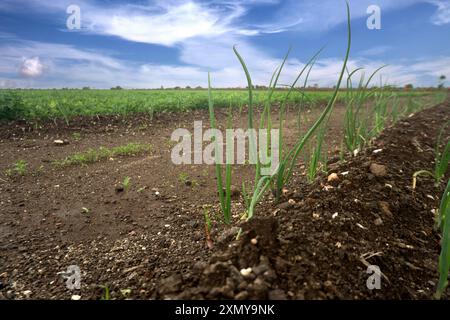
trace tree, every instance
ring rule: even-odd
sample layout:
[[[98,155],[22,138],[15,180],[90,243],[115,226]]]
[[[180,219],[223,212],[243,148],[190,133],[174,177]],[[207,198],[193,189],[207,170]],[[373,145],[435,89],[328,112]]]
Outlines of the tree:
[[[445,83],[446,77],[445,75],[442,75],[439,77],[439,81],[438,88],[441,89],[443,88]]]

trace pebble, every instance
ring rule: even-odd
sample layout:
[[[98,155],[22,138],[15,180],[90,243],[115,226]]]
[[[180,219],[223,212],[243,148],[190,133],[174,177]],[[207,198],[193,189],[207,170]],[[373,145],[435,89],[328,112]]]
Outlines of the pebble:
[[[25,297],[28,298],[31,296],[32,292],[31,290],[26,290],[22,292]]]
[[[67,144],[68,143],[63,140],[59,139],[53,141],[54,144],[59,146]]]
[[[386,167],[387,166],[375,163],[372,163],[370,166],[370,171],[374,176],[378,177],[382,177],[386,176],[387,172]]]
[[[381,218],[377,218],[376,220],[375,218],[374,224],[377,226],[381,225],[382,223],[383,225],[383,220]]]
[[[339,175],[338,177],[337,173],[332,173],[328,176],[327,181],[329,182],[338,181],[339,179]]]
[[[250,268],[245,268],[240,270],[240,274],[244,277],[248,277],[250,276],[252,272],[252,268],[248,267]]]
[[[71,300],[80,300],[81,298],[81,296],[79,295],[72,295],[71,298]]]
[[[388,202],[384,201],[379,201],[378,204],[381,212],[387,216],[392,217],[393,215],[393,214],[390,209],[389,204]]]

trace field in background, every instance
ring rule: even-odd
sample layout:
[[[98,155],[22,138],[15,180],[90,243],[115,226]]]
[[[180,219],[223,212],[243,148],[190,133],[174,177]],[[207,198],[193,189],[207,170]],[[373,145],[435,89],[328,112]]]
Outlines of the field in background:
[[[207,90],[199,89],[194,90],[186,89],[178,90],[174,89],[154,90],[82,90],[72,89],[70,90],[0,90],[0,120],[27,119],[50,119],[63,118],[68,122],[73,116],[91,116],[103,114],[110,114],[127,115],[133,113],[147,113],[151,115],[163,112],[183,112],[198,109],[207,109],[208,103],[208,97]],[[248,94],[246,90],[232,89],[219,89],[213,91],[215,107],[227,107],[232,106],[241,110],[248,103]],[[308,90],[304,92],[298,91],[293,91],[286,102],[291,105],[303,102],[311,106],[328,101],[332,94],[332,90]],[[416,90],[412,91],[391,91],[400,97],[423,96],[431,93],[424,90]],[[255,89],[254,94],[254,105],[262,105],[266,94],[265,90]],[[287,90],[276,90],[271,98],[274,104],[279,104],[286,94]],[[345,92],[341,91],[338,97],[338,101],[343,99]]]

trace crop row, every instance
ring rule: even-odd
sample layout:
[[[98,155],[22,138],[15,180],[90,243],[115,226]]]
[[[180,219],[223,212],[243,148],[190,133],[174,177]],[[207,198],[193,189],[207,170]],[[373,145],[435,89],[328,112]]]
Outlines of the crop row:
[[[158,90],[67,90],[48,89],[50,90],[0,90],[0,120],[28,119],[51,120],[62,118],[69,122],[74,116],[93,116],[102,114],[111,115],[128,115],[134,113],[146,113],[152,116],[156,113],[167,112],[183,112],[191,110],[208,108],[208,90],[176,90],[172,89]],[[246,90],[239,90],[213,90],[215,107],[227,107],[232,106],[241,110],[248,104],[248,96]],[[295,105],[307,100],[309,104],[326,103],[334,92],[330,91],[312,90],[307,91],[293,90],[286,103],[290,105]],[[264,105],[266,90],[253,90],[253,104],[257,106]],[[285,100],[286,90],[276,89],[273,93],[271,99],[272,103],[279,104]],[[419,91],[413,91],[409,92],[395,91],[398,96],[411,95],[422,95],[426,93]],[[345,94],[341,91],[336,99],[341,102]]]

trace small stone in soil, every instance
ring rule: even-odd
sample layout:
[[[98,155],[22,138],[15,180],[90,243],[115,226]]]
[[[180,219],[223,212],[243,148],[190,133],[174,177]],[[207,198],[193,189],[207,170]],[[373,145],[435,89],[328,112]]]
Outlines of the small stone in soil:
[[[244,268],[246,269],[241,269],[240,272],[243,277],[248,277],[250,276],[252,272],[252,268]]]
[[[62,146],[63,145],[68,144],[68,142],[60,139],[56,139],[58,140],[54,140],[53,143],[58,146]]]
[[[393,216],[392,212],[391,212],[389,207],[389,203],[385,201],[379,201],[379,205],[381,212],[387,216],[391,217]]]
[[[375,218],[374,224],[377,226],[381,225],[383,222],[381,218],[377,218],[376,220]]]
[[[378,177],[382,177],[386,176],[387,173],[386,166],[375,163],[372,163],[370,166],[370,171],[374,176]]]
[[[339,176],[335,173],[332,173],[328,176],[327,181],[330,182],[337,181],[339,180]]]

